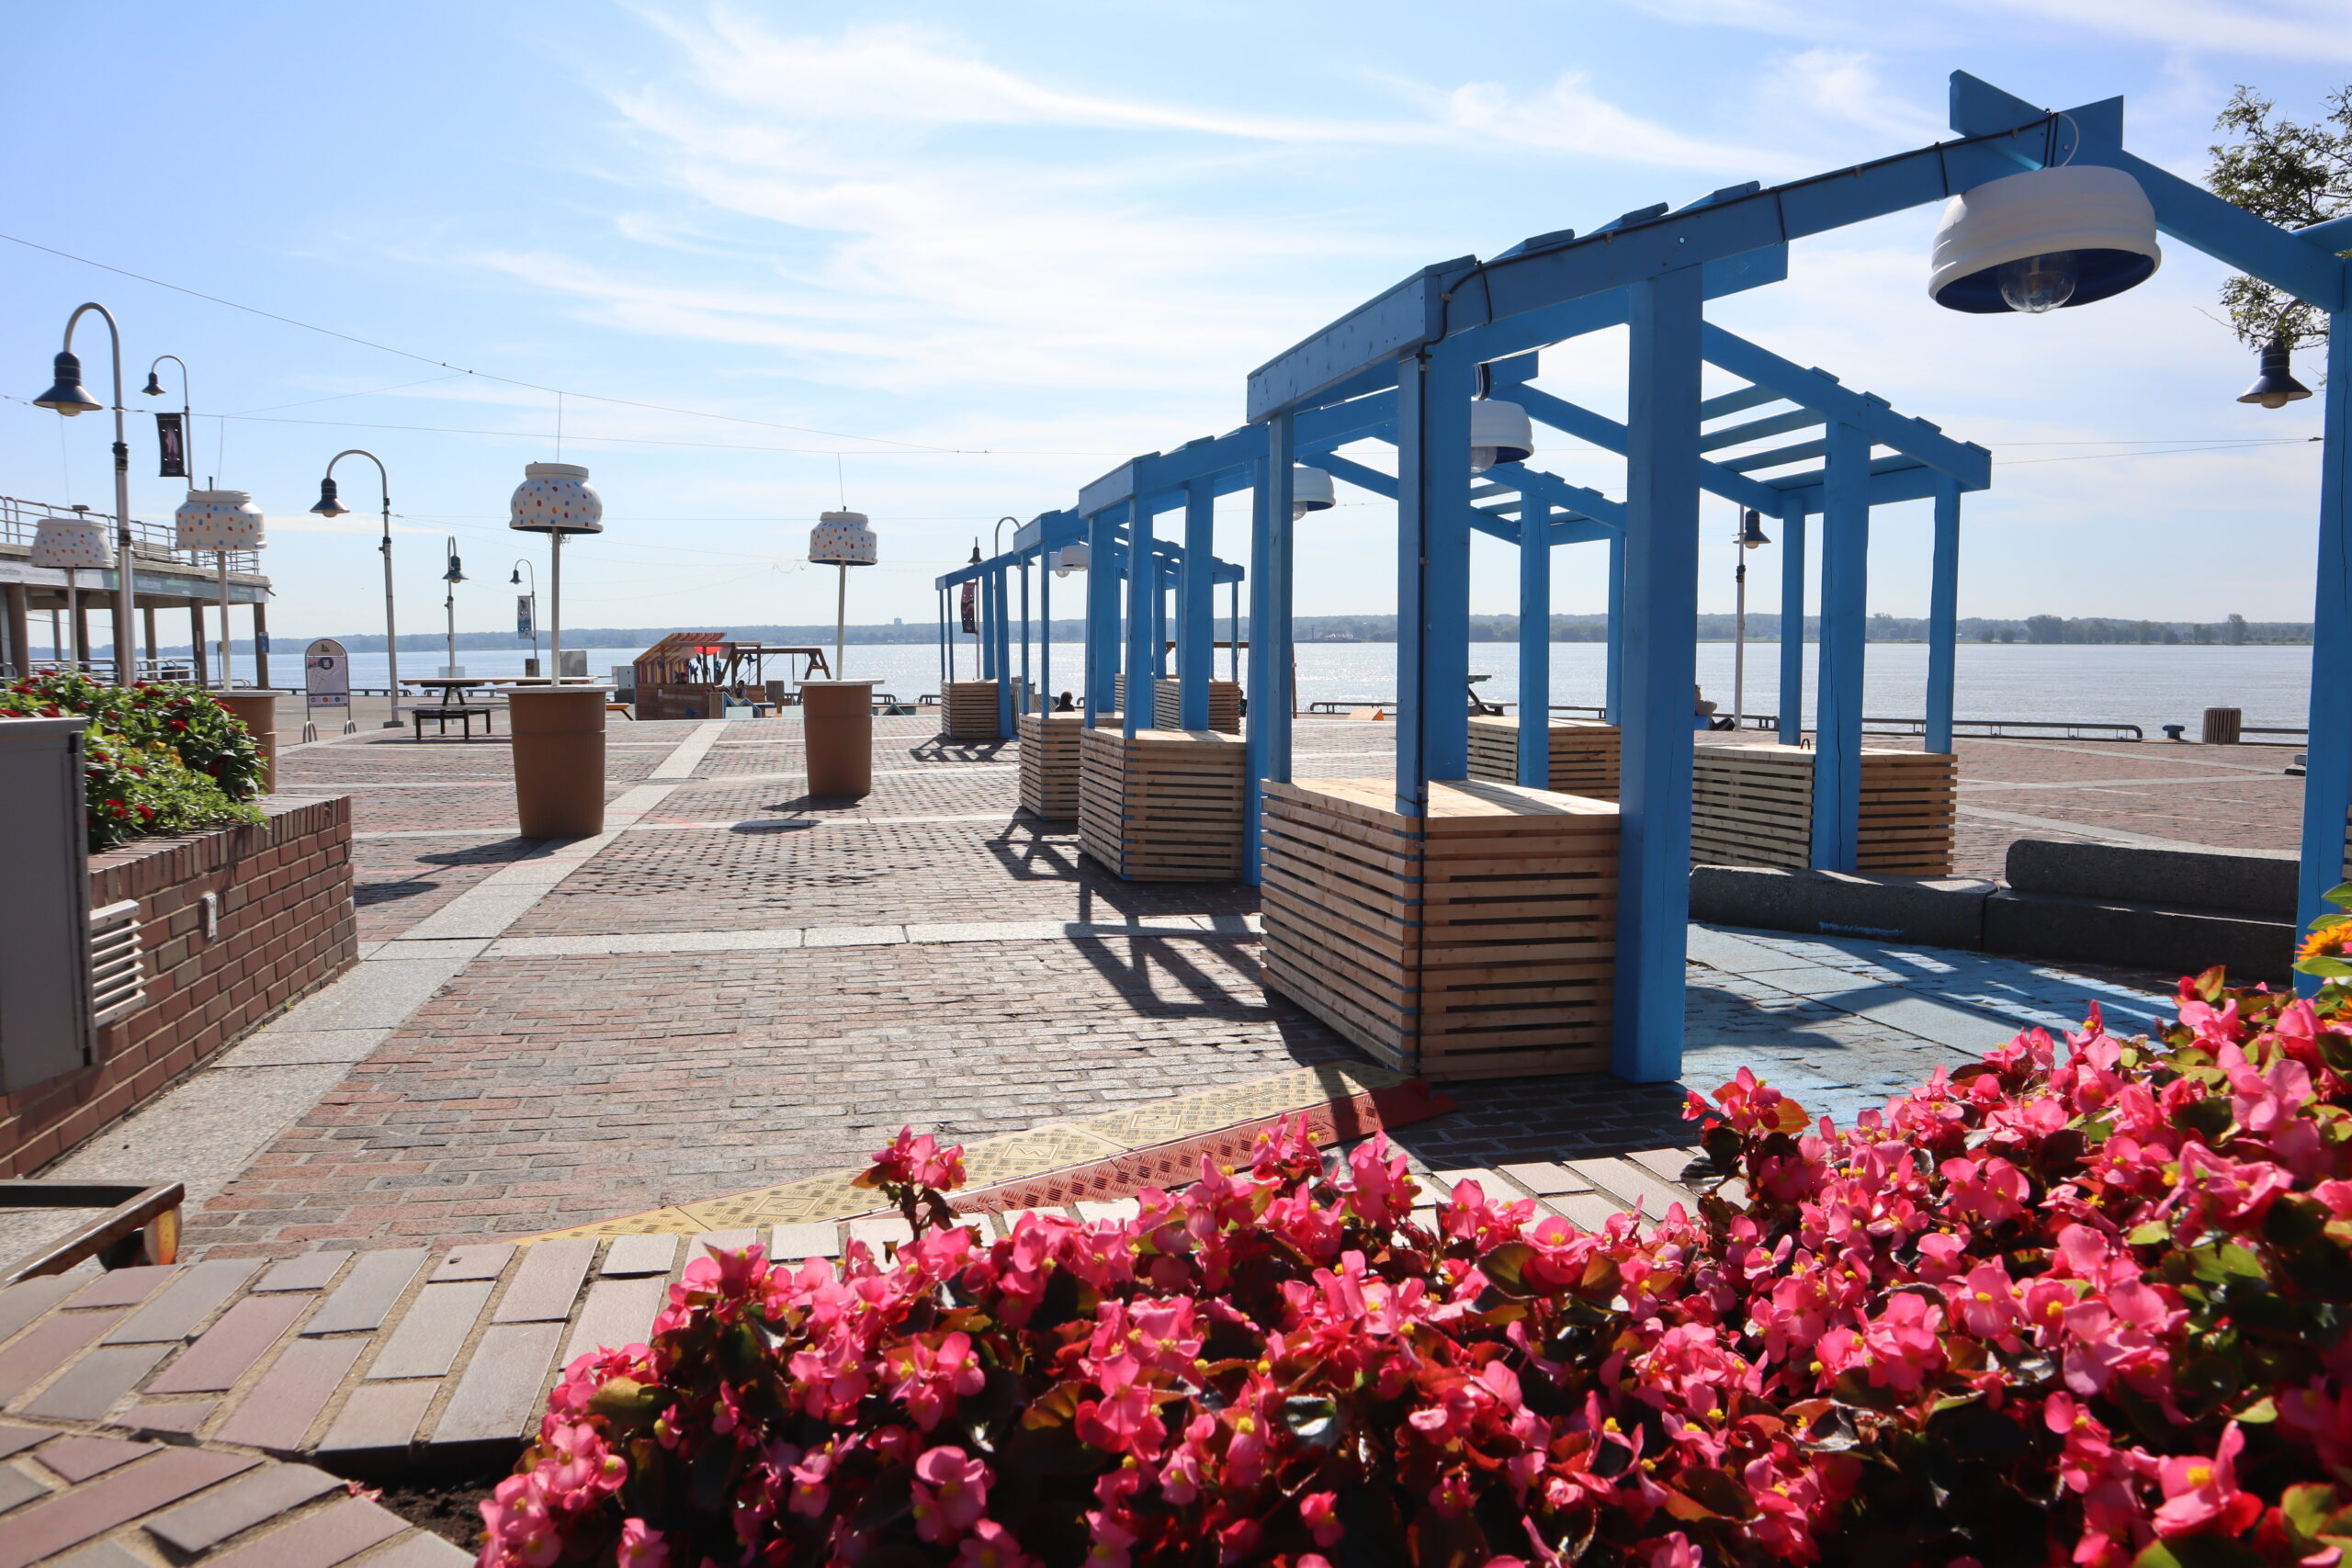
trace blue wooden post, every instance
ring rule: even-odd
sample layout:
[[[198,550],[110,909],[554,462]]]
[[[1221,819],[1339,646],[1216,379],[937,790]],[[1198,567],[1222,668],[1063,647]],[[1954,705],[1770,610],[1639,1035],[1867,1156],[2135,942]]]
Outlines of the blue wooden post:
[[[2323,896],[2343,880],[2347,810],[2352,810],[2352,690],[2340,676],[2352,658],[2352,310],[2332,313],[2324,412],[2324,446],[2298,913],[2303,924],[2334,910]],[[2319,985],[2316,977],[2297,976],[2298,989],[2308,995]]]
[[[1948,753],[1953,750],[1952,730],[1957,637],[1957,588],[1960,539],[1961,492],[1957,480],[1946,475],[1938,481],[1934,503],[1924,750],[1930,753]]]
[[[1118,547],[1111,509],[1107,508],[1088,518],[1089,558],[1084,637],[1085,645],[1082,704],[1083,728],[1095,728],[1114,708],[1114,680],[1119,665],[1119,596]]]
[[[1039,559],[1042,568],[1038,576],[1038,589],[1040,639],[1038,645],[1037,699],[1032,710],[1041,714],[1051,711],[1054,697],[1051,674],[1053,634],[1051,593],[1051,555],[1041,550]]]
[[[1783,501],[1781,515],[1781,572],[1778,734],[1781,745],[1799,746],[1804,735],[1804,679],[1805,639],[1807,515],[1803,500],[1792,494]]]
[[[1611,534],[1608,542],[1607,619],[1604,688],[1604,717],[1608,723],[1623,725],[1623,634],[1625,604],[1625,543],[1623,530]]]
[[[1157,645],[1159,593],[1159,564],[1154,547],[1151,512],[1140,492],[1131,501],[1127,549],[1128,621],[1123,733],[1130,739],[1140,729],[1153,728],[1154,682],[1159,665]]]
[[[1611,1066],[1617,1076],[1637,1082],[1672,1081],[1681,1072],[1689,897],[1699,519],[1702,290],[1700,268],[1691,265],[1631,286],[1624,614],[1624,649],[1617,968]]]
[[[1204,480],[1187,485],[1184,516],[1184,547],[1179,582],[1177,678],[1179,682],[1179,728],[1203,731],[1209,726],[1209,685],[1214,674],[1215,488]]]
[[[1826,426],[1813,806],[1811,865],[1817,870],[1851,873],[1857,869],[1869,531],[1870,437],[1859,427],[1834,421]]]
[[[1031,617],[1030,567],[1025,558],[1017,568],[1020,584],[1020,625],[1021,630],[1019,671],[1021,682],[1020,712],[1028,712],[1034,700],[1035,683],[1032,679],[1031,655],[1034,631]]]
[[[1293,421],[1288,413],[1277,413],[1267,420],[1267,454],[1255,475],[1250,581],[1248,715],[1246,724],[1248,790],[1245,805],[1245,881],[1257,886],[1261,876],[1261,827],[1263,782],[1289,778],[1289,724],[1292,698],[1289,687],[1289,526],[1292,490]]]
[[[1550,788],[1548,714],[1550,707],[1551,506],[1522,492],[1520,526],[1520,586],[1518,782],[1525,787]]]
[[[1013,678],[1011,653],[1011,583],[1009,568],[999,568],[993,574],[996,591],[997,615],[994,630],[994,640],[998,671],[998,733],[1002,738],[1015,734]]]
[[[1398,652],[1396,809],[1406,816],[1425,816],[1430,780],[1461,780],[1467,773],[1469,407],[1474,388],[1471,362],[1461,354],[1439,351],[1401,359],[1398,373]]]

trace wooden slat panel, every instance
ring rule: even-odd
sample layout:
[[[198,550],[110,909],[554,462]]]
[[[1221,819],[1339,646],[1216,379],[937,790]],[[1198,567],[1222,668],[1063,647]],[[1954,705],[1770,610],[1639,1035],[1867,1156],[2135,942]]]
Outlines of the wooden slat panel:
[[[1080,735],[1079,818],[1081,851],[1128,880],[1234,881],[1240,877],[1246,785],[1246,748],[1238,739],[1209,731],[1145,730],[1131,738],[1100,726]]]
[[[1079,714],[1024,714],[1017,719],[1020,737],[1020,798],[1023,808],[1046,820],[1071,820],[1079,816],[1080,767],[1080,739],[1084,718]]]
[[[1003,739],[999,724],[999,683],[993,681],[952,681],[942,683],[947,737],[960,740],[992,740]]]
[[[1614,976],[1617,820],[1614,805],[1491,780],[1432,783],[1428,818],[1408,818],[1393,811],[1393,785],[1381,780],[1314,780],[1266,786],[1262,902],[1266,984],[1297,1001],[1364,1050],[1434,1078],[1604,1069]]]

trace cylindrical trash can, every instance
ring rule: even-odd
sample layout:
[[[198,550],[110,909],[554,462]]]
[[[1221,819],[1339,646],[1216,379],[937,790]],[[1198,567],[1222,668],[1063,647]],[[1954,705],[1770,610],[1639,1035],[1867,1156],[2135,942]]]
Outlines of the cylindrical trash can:
[[[609,687],[570,685],[516,686],[507,690],[519,829],[526,838],[577,838],[603,832],[605,813],[606,705]]]
[[[862,797],[871,791],[874,687],[879,682],[868,680],[800,682],[807,761],[808,794],[818,796]]]
[[[2243,710],[2236,707],[2210,707],[2202,712],[2201,740],[2207,744],[2240,744]]]
[[[284,693],[267,689],[240,689],[212,694],[243,722],[254,738],[264,760],[264,793],[274,793],[276,785],[277,748],[277,704]]]

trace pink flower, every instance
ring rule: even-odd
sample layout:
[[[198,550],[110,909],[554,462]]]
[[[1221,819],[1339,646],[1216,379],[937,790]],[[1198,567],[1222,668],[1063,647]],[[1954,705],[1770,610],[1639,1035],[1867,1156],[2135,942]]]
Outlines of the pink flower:
[[[1146,1456],[1157,1450],[1165,1429],[1152,1414],[1151,1390],[1136,1382],[1141,1368],[1135,1357],[1123,1354],[1095,1369],[1094,1379],[1104,1393],[1102,1399],[1082,1401],[1077,1408],[1076,1432],[1082,1441],[1112,1452],[1135,1452]]]
[[[1696,1548],[1680,1530],[1672,1532],[1654,1548],[1649,1558],[1647,1568],[1704,1568],[1703,1560]]]
[[[1864,1342],[1871,1357],[1871,1381],[1901,1393],[1917,1392],[1931,1372],[1939,1369],[1944,1359],[1938,1336],[1942,1325],[1942,1309],[1917,1293],[1905,1292],[1894,1296],[1876,1318],[1870,1321],[1864,1330]]]
[[[624,1521],[616,1557],[616,1568],[667,1568],[670,1560],[667,1544],[659,1533],[652,1530],[641,1518],[630,1517]]]
[[[941,1337],[935,1348],[922,1339],[909,1340],[893,1352],[889,1366],[899,1380],[890,1391],[892,1396],[901,1400],[924,1432],[935,1427],[956,1396],[969,1397],[979,1393],[986,1384],[986,1373],[973,1352],[969,1336],[958,1330]]]
[[[928,1450],[916,1461],[913,1510],[919,1536],[930,1542],[951,1540],[972,1529],[984,1511],[990,1473],[985,1463],[955,1447],[943,1446]]]
[[[1337,1494],[1329,1490],[1305,1495],[1297,1501],[1300,1517],[1319,1547],[1329,1548],[1342,1539],[1344,1529],[1335,1516]]]
[[[2166,1498],[2154,1517],[2158,1534],[2167,1537],[2188,1534],[2214,1527],[2219,1533],[2235,1535],[2255,1522],[2264,1509],[2257,1496],[2237,1489],[2233,1461],[2244,1446],[2243,1434],[2234,1421],[2225,1430],[2213,1458],[2188,1456],[2164,1461],[2159,1478]]]
[[[942,1151],[932,1134],[914,1134],[910,1127],[903,1127],[892,1143],[875,1154],[872,1166],[861,1179],[865,1186],[915,1186],[946,1190],[961,1185],[966,1179],[960,1145]]]
[[[1036,1568],[1035,1560],[1023,1551],[1015,1539],[1000,1523],[984,1518],[977,1520],[962,1542],[955,1568]]]
[[[1956,1158],[1945,1160],[1939,1169],[1950,1184],[1946,1202],[1956,1212],[1979,1217],[1988,1225],[2022,1217],[2030,1188],[2025,1175],[2006,1160],[1996,1156],[1981,1160]]]
[[[2017,1344],[2016,1330],[2024,1322],[2012,1282],[1997,1258],[1980,1263],[1965,1278],[1946,1285],[1947,1298],[1957,1324],[1976,1338],[2015,1348]]]

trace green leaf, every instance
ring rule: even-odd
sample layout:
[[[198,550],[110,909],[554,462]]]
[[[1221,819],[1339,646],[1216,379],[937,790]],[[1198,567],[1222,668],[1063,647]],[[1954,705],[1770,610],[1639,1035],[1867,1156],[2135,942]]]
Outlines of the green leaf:
[[[2161,1244],[2170,1240],[2172,1232],[2169,1221],[2156,1220],[2144,1223],[2133,1228],[2126,1236],[2127,1244],[2135,1247]]]
[[[2352,976],[2352,964],[2339,958],[2323,955],[2300,960],[2292,966],[2297,972],[2326,978],[2341,978]]]
[[[1283,1412],[1283,1422],[1299,1440],[1310,1446],[1328,1450],[1337,1446],[1341,1431],[1338,1403],[1329,1398],[1292,1397],[1285,1400]]]
[[[2342,908],[2352,909],[2352,881],[2340,884],[2323,895],[2324,899]]]

